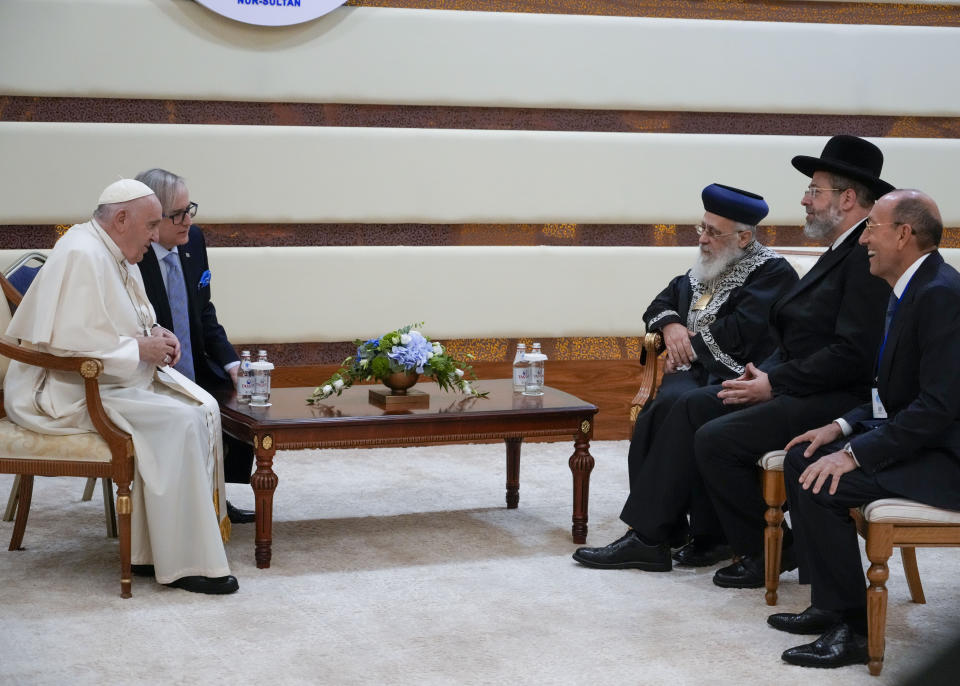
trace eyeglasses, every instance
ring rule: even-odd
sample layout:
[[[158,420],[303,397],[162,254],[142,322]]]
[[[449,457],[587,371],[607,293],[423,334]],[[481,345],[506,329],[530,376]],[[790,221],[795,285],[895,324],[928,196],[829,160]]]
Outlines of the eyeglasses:
[[[709,239],[715,239],[729,236],[740,233],[740,230],[726,233],[719,233],[712,228],[701,225],[698,225],[694,227],[698,236],[702,236],[705,232]]]
[[[185,219],[186,215],[188,215],[192,218],[196,216],[198,205],[196,202],[190,202],[186,208],[174,212],[168,215],[163,215],[164,219],[171,218],[172,223],[178,225],[182,225]]]
[[[809,186],[804,192],[804,196],[814,200],[820,192],[832,191],[841,192],[848,189],[836,188],[830,188],[813,186]]]
[[[907,222],[901,222],[895,221],[891,222],[881,223],[872,222],[868,220],[865,225],[864,233],[872,233],[877,227],[889,225],[897,226],[905,224]]]

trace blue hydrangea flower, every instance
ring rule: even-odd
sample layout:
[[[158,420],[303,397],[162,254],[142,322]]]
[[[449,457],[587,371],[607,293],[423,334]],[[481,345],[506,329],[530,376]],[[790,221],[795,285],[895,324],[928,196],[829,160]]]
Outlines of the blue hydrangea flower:
[[[418,332],[412,331],[410,334],[410,341],[405,345],[393,346],[387,356],[406,369],[415,369],[417,373],[423,373],[425,365],[428,359],[427,353],[432,352],[432,344]]]

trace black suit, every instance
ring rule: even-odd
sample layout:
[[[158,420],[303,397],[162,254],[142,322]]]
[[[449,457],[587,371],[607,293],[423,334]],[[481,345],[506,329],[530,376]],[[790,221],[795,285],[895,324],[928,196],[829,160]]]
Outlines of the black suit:
[[[710,302],[700,312],[698,333],[690,339],[697,358],[689,370],[666,375],[655,399],[646,405],[636,421],[628,455],[630,494],[620,518],[652,541],[680,540],[687,531],[686,515],[690,513],[690,527],[692,535],[722,537],[709,501],[693,470],[692,451],[686,464],[691,470],[681,470],[675,458],[676,424],[684,419],[673,414],[673,406],[684,393],[738,375],[744,363],[766,357],[776,345],[769,332],[768,321],[772,304],[797,282],[796,272],[784,259],[768,248],[753,242],[735,266],[718,279]],[[677,277],[654,299],[643,318],[648,330],[659,330],[671,323],[692,324],[688,320],[691,307],[707,288],[688,273]]]
[[[759,367],[768,373],[774,396],[771,400],[751,406],[726,405],[715,395],[722,389],[718,386],[708,387],[686,397],[686,411],[693,440],[696,464],[727,537],[736,554],[762,556],[765,506],[758,483],[756,461],[765,451],[781,449],[794,437],[806,430],[825,424],[868,397],[874,356],[880,336],[890,289],[885,282],[871,275],[865,248],[857,244],[863,229],[863,222],[839,246],[826,252],[803,278],[774,306],[770,317],[780,348]]]
[[[209,392],[233,388],[233,381],[224,366],[239,359],[222,326],[218,321],[215,308],[212,302],[209,278],[202,284],[204,274],[210,271],[203,232],[195,225],[189,229],[188,242],[178,248],[187,295],[192,353],[197,384]],[[167,293],[155,251],[150,249],[139,264],[147,295],[156,312],[159,324],[172,331],[173,325]],[[224,435],[225,475],[229,483],[248,483],[254,455],[249,447]]]
[[[881,498],[902,497],[938,507],[960,510],[960,309],[960,275],[935,251],[920,265],[903,294],[888,333],[876,384],[888,418],[875,420],[869,402],[843,415],[855,432],[848,440],[861,467],[841,476],[836,495],[828,495],[829,480],[818,495],[801,488],[797,480],[805,467],[820,456],[840,450],[848,439],[820,448],[810,460],[802,456],[807,444],[789,450],[785,467],[785,478],[801,565],[807,569],[812,586],[812,604],[819,609],[846,611],[865,607],[864,580],[855,528],[847,509]]]

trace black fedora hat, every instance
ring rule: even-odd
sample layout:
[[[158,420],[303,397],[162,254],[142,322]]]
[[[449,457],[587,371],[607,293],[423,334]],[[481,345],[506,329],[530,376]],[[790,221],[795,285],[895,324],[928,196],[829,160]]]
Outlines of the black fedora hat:
[[[883,154],[877,146],[861,138],[848,135],[839,135],[831,137],[824,147],[820,157],[814,157],[802,155],[795,156],[792,160],[792,165],[803,174],[810,177],[817,171],[826,171],[841,175],[864,184],[879,197],[896,188],[880,178],[883,162]]]

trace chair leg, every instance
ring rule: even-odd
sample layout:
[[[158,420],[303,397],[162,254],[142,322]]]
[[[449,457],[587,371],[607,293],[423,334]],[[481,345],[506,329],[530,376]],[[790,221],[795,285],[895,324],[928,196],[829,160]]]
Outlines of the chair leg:
[[[119,543],[121,562],[121,597],[125,599],[132,597],[131,588],[131,517],[132,505],[130,495],[130,481],[117,482],[117,493],[116,510],[118,517]]]
[[[901,547],[901,556],[906,577],[912,600],[914,603],[923,604],[926,602],[918,569],[915,548],[911,547]]]
[[[92,499],[93,492],[97,481],[96,477],[88,477],[85,486],[82,496],[82,501],[88,501]]]
[[[33,475],[21,475],[18,493],[18,504],[16,518],[9,548],[10,551],[21,550],[21,546],[29,513],[30,506],[32,498],[32,491],[34,478]]]
[[[783,471],[764,470],[762,491],[767,507],[765,514],[766,527],[764,534],[765,569],[765,598],[767,605],[772,606],[777,604],[782,547],[782,532],[783,512],[782,507],[786,500]]]
[[[892,554],[893,524],[885,524],[869,523],[867,528],[866,545],[866,554],[871,563],[866,575],[870,583],[866,593],[867,606],[869,671],[871,675],[876,676],[882,671],[885,645],[885,630],[888,593],[885,585],[889,575],[888,560]]]
[[[104,477],[102,480],[102,487],[106,528],[108,538],[118,538],[116,512],[113,497],[113,487],[111,479]]]
[[[1,521],[12,521],[16,512],[17,504],[19,496],[20,475],[15,475],[11,490],[3,517]]]

